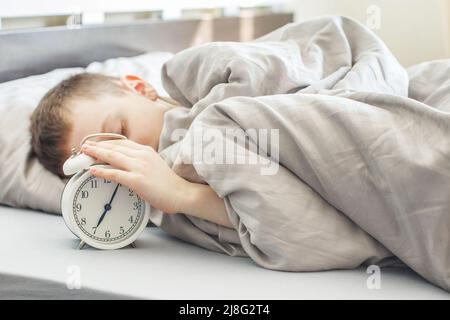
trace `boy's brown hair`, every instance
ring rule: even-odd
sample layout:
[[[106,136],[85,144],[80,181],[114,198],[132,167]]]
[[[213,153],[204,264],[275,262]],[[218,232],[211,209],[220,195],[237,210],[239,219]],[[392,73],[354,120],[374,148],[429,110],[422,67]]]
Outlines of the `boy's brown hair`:
[[[62,166],[65,160],[67,147],[67,137],[73,127],[70,121],[70,115],[72,111],[72,103],[76,98],[95,99],[104,94],[115,95],[122,95],[124,90],[117,78],[93,73],[82,73],[70,77],[63,81],[47,92],[41,100],[31,116],[31,123],[30,127],[31,135],[31,155],[36,156],[45,168],[63,178]]]

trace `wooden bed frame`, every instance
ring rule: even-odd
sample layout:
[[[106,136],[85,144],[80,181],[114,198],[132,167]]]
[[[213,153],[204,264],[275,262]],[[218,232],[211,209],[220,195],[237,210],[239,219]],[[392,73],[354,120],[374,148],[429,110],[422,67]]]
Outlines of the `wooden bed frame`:
[[[68,27],[53,27],[27,30],[11,31],[0,31],[0,83],[10,80],[47,72],[57,68],[83,67],[94,61],[100,61],[110,58],[132,56],[151,51],[168,51],[174,53],[194,45],[211,41],[238,41],[254,39],[293,21],[292,13],[272,13],[262,15],[235,17],[224,17],[207,19],[177,20],[127,24],[123,24]]]

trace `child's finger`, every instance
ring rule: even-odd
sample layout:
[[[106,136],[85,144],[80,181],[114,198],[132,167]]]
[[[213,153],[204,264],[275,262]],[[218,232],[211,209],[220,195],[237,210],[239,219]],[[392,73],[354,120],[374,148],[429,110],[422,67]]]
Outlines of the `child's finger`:
[[[110,143],[103,142],[96,145],[97,147],[110,150],[124,154],[132,158],[134,158],[138,156],[138,150],[123,145]]]
[[[131,150],[140,150],[139,145],[135,145],[135,144],[128,140],[110,140],[106,141],[98,142],[99,145],[112,146],[120,146],[124,148],[127,148]]]
[[[84,153],[101,161],[109,164],[117,168],[125,170],[130,170],[134,160],[130,157],[120,152],[115,151],[110,149],[103,148],[98,146],[93,146],[85,145],[81,148]]]
[[[86,143],[90,145],[118,145],[126,147],[137,150],[140,150],[146,146],[142,145],[130,140],[118,139],[114,139],[116,140],[107,140],[98,142],[92,141],[87,141]]]
[[[132,189],[133,181],[131,177],[130,173],[127,172],[122,170],[117,169],[107,168],[96,166],[94,166],[90,168],[90,173],[95,176],[101,178],[119,183]]]
[[[141,150],[147,148],[149,148],[149,146],[140,144],[134,141],[130,140],[126,139],[128,140],[116,140],[115,144],[116,143],[121,145],[125,145],[129,147],[137,150]]]

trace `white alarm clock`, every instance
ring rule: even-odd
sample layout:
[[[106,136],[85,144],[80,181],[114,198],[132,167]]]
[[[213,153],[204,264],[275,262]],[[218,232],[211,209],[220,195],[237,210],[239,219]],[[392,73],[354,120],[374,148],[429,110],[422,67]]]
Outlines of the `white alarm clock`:
[[[73,175],[67,183],[64,189],[61,200],[61,209],[64,221],[72,233],[80,239],[80,250],[86,244],[99,249],[117,249],[130,245],[134,246],[134,242],[147,225],[149,220],[150,206],[132,190],[115,182],[98,178],[90,174],[89,167],[96,165],[108,167],[108,165],[96,163],[95,159],[80,152],[76,153],[73,151],[72,156],[64,162],[63,171],[66,176]],[[123,135],[102,133],[87,136],[82,140],[81,146],[86,140],[98,137],[113,139],[126,139]]]

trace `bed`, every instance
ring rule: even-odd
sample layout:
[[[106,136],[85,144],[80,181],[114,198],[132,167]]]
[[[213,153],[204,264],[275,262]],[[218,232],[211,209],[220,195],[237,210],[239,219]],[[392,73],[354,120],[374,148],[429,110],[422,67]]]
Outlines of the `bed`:
[[[136,243],[137,247],[113,251],[100,251],[89,248],[77,250],[78,242],[66,228],[60,216],[35,210],[13,208],[1,205],[0,213],[0,299],[248,299],[450,299],[450,294],[426,281],[408,268],[382,268],[380,287],[373,288],[369,283],[372,275],[365,268],[319,272],[285,272],[269,270],[259,267],[248,258],[232,257],[203,249],[177,239],[154,227],[147,228]],[[0,59],[0,82],[16,79],[61,68],[80,68],[89,65],[92,71],[100,67],[92,61],[102,61],[110,58],[134,56],[155,50],[174,53],[198,42],[216,40],[240,40],[239,18],[220,18],[206,24],[213,28],[214,32],[207,32],[201,20],[194,20],[148,23],[123,26],[100,26],[76,29],[53,28],[44,30],[0,33],[0,46],[3,50]],[[252,18],[253,37],[258,37],[292,20],[292,14],[270,14]],[[53,49],[50,54],[47,49],[50,45]],[[209,37],[202,37],[203,31]]]
[[[0,228],[8,232],[0,232],[0,257],[0,299],[20,298],[33,299],[117,299],[139,298],[144,299],[450,299],[449,294],[425,281],[409,270],[402,268],[382,269],[381,288],[377,290],[369,290],[365,284],[369,276],[364,268],[359,269],[309,273],[278,272],[261,268],[246,258],[230,257],[223,254],[212,252],[178,240],[155,228],[147,228],[137,242],[137,248],[112,251],[100,251],[89,248],[77,250],[78,243],[68,231],[58,216],[28,210],[0,207]],[[68,289],[67,284],[73,274],[79,271],[82,289]]]

